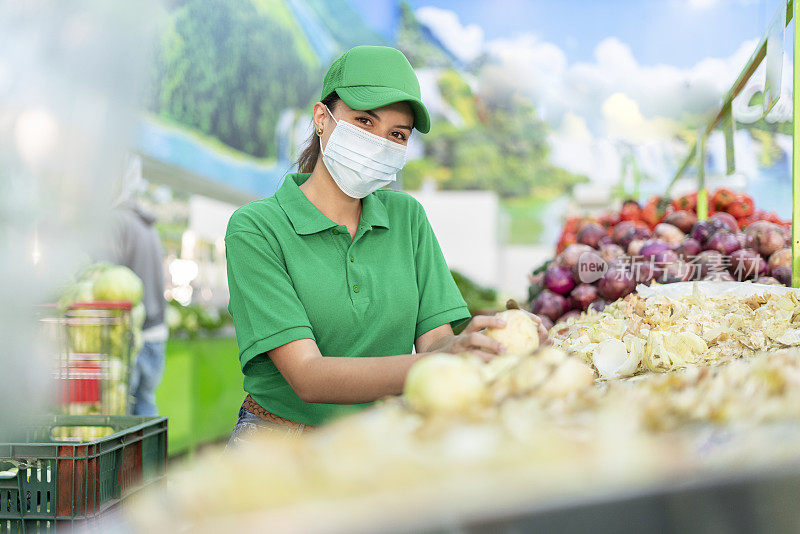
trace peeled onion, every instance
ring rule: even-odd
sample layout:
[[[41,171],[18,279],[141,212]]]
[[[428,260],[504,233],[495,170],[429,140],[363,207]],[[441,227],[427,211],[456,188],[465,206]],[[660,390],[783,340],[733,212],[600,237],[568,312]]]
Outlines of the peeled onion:
[[[639,364],[639,360],[633,352],[629,353],[623,341],[616,339],[607,339],[599,343],[594,349],[592,356],[593,363],[601,377],[608,378],[615,378],[627,376],[634,374]]]
[[[484,333],[489,337],[497,341],[506,347],[506,354],[523,355],[528,354],[536,350],[539,345],[538,325],[535,320],[528,315],[525,311],[517,309],[509,309],[495,315],[504,320],[506,324],[504,328],[487,328]]]
[[[481,366],[473,360],[455,354],[437,353],[424,356],[410,368],[404,386],[404,396],[410,407],[421,414],[439,413],[454,414],[461,413],[480,403],[485,393],[483,383]]]

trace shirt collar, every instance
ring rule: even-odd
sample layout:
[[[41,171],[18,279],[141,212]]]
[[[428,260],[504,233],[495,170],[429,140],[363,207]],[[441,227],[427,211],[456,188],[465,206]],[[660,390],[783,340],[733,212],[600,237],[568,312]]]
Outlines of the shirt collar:
[[[333,227],[337,224],[328,218],[311,203],[299,187],[303,183],[308,179],[311,173],[295,173],[287,175],[275,195],[278,202],[290,221],[297,234],[304,235],[316,233]],[[362,199],[362,205],[361,222],[371,227],[380,227],[389,228],[389,218],[384,204],[373,192]]]

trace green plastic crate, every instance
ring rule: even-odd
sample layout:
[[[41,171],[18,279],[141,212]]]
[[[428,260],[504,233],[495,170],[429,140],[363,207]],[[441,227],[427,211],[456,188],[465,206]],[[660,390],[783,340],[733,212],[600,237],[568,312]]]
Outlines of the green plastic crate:
[[[167,417],[112,416],[92,415],[83,416],[56,415],[38,420],[28,430],[25,442],[16,443],[0,443],[0,470],[11,471],[0,477],[0,534],[12,534],[55,532],[59,526],[70,527],[79,522],[95,519],[135,492],[162,479],[165,475],[167,454]],[[106,437],[89,441],[60,441],[53,438],[53,430],[58,427],[109,427],[113,433]]]

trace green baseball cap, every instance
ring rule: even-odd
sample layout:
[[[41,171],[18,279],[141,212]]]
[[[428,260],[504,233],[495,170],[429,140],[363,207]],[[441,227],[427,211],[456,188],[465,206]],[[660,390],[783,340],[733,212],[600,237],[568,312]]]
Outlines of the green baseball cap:
[[[392,47],[376,46],[358,46],[349,50],[333,62],[324,79],[321,97],[323,99],[335,91],[346,104],[356,110],[372,110],[392,103],[404,101],[410,105],[415,115],[414,127],[423,134],[430,130],[430,117],[420,98],[420,89],[418,80],[409,62],[402,52]]]

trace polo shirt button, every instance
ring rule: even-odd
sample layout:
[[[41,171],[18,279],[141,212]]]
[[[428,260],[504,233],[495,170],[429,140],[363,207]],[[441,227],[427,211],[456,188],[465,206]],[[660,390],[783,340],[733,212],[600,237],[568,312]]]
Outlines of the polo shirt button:
[[[334,235],[338,235],[340,233],[338,229],[336,228],[335,227],[332,231],[333,236]]]
[[[352,254],[349,259],[350,259],[350,262],[354,262],[355,260],[354,256]]]
[[[359,292],[359,288],[358,285],[354,285],[353,288],[353,292],[357,293]]]

